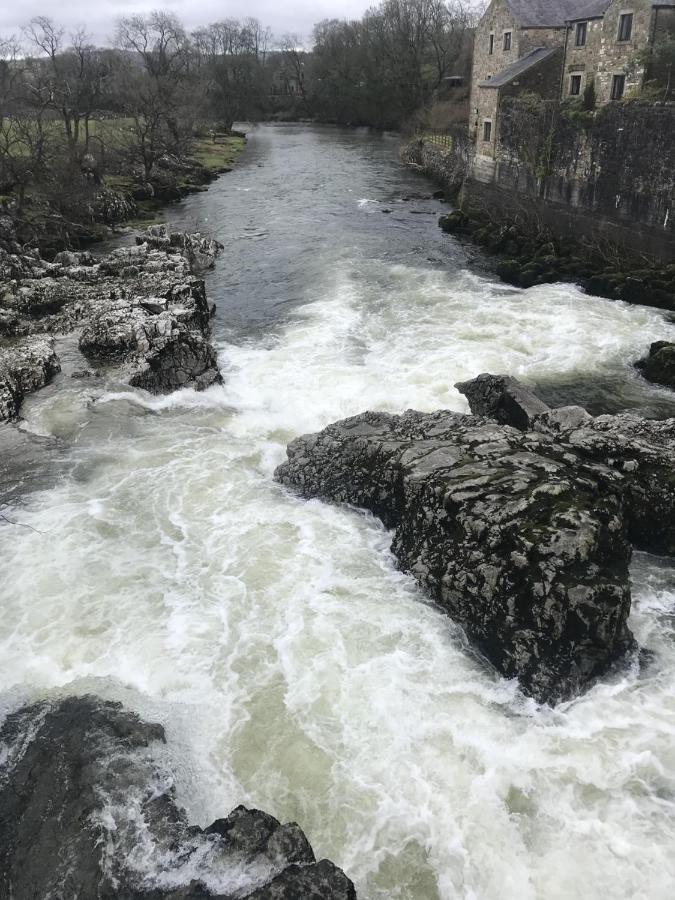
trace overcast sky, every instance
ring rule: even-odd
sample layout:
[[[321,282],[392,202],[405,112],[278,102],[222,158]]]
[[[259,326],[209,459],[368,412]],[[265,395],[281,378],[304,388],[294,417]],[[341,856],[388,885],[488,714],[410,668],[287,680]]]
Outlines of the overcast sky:
[[[0,36],[6,37],[19,31],[21,25],[38,15],[47,15],[69,29],[82,25],[93,35],[97,42],[104,42],[113,35],[117,18],[121,16],[147,12],[157,8],[168,9],[176,13],[189,28],[226,18],[256,17],[265,25],[269,25],[277,36],[289,32],[309,37],[313,24],[326,18],[358,18],[376,0],[270,0],[166,0],[160,3],[149,0],[67,0],[61,3],[54,0],[0,0]]]

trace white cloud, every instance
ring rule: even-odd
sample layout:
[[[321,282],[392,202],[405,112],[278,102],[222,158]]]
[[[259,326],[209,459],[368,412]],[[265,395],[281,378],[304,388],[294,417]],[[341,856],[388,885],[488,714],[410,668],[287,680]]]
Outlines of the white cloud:
[[[67,5],[43,0],[26,0],[20,3],[0,4],[0,36],[18,35],[21,27],[36,15],[47,15],[68,31],[83,25],[97,42],[107,42],[113,38],[117,17],[138,13],[145,13],[157,8],[166,9],[176,13],[189,29],[225,18],[257,17],[264,26],[270,26],[275,34],[295,33],[308,38],[315,23],[327,18],[359,18],[374,0],[288,0],[282,4],[273,0],[231,0],[225,3],[214,0],[125,0],[71,0]]]

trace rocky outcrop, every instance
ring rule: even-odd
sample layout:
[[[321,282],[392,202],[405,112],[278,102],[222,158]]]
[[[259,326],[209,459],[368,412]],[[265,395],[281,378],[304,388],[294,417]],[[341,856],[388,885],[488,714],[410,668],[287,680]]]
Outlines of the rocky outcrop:
[[[65,333],[80,330],[80,350],[99,366],[116,368],[116,376],[156,394],[187,386],[202,389],[221,380],[214,349],[210,341],[210,313],[203,281],[192,273],[212,266],[223,245],[199,235],[172,234],[163,226],[154,226],[140,237],[136,246],[122,247],[97,260],[89,253],[62,251],[49,263],[36,254],[9,254],[11,275],[0,289],[0,336],[15,337],[38,333]]]
[[[343,872],[327,860],[318,861],[298,824],[283,824],[264,812],[240,806],[204,830],[188,824],[185,814],[176,804],[170,774],[163,771],[153,758],[152,748],[166,739],[161,725],[146,723],[117,704],[86,697],[34,704],[8,716],[0,732],[0,895],[18,900],[48,897],[141,900],[193,900],[215,896],[221,900],[296,900],[301,897],[328,900],[355,900],[354,886]],[[227,882],[237,885],[228,891],[221,886]]]
[[[29,338],[6,347],[0,347],[0,421],[9,420],[16,418],[23,400],[26,395],[46,385],[54,375],[60,371],[60,364],[51,340],[46,338]]]
[[[523,430],[530,427],[535,416],[549,411],[549,407],[532,392],[528,390],[514,378],[509,376],[495,376],[488,374],[483,374],[470,381],[455,384],[455,388],[467,397],[472,413],[493,419],[502,424],[508,424]]]
[[[536,412],[529,406],[525,425],[522,405],[512,409],[518,428],[480,416],[443,411],[427,414],[411,411],[398,416],[370,412],[333,424],[320,433],[295,439],[288,447],[288,461],[277,469],[276,478],[304,496],[351,504],[373,511],[394,533],[392,549],[399,562],[464,629],[478,650],[506,677],[517,677],[525,691],[540,701],[554,702],[574,695],[635,645],[627,623],[630,606],[629,572],[630,546],[675,555],[675,472],[671,463],[675,446],[675,420],[653,422],[630,415],[592,417],[577,407]],[[521,401],[528,395],[507,378],[491,382],[504,385],[504,397],[488,396],[490,410],[508,410],[516,393]],[[475,385],[463,384],[466,394],[485,402],[486,376]]]
[[[214,266],[217,254],[225,247],[213,238],[202,237],[200,233],[169,232],[167,225],[152,225],[140,236],[136,238],[138,244],[146,244],[152,248],[172,252],[178,251],[189,261],[192,271],[202,271]]]
[[[541,231],[541,222],[537,221],[537,228],[528,228],[526,223],[517,223],[512,217],[488,216],[474,208],[470,210],[464,209],[450,212],[439,219],[441,230],[461,238],[468,238],[497,256],[495,270],[498,276],[507,283],[523,288],[552,283],[567,282],[582,286],[589,294],[668,310],[675,311],[675,264],[653,262],[647,266],[644,259],[631,258],[630,254],[623,254],[623,265],[611,264],[605,253],[599,252],[593,242],[573,242],[557,239],[547,230]]]
[[[653,383],[668,387],[675,390],[675,343],[664,341],[659,341],[651,344],[649,352],[647,357],[638,361],[636,366],[647,380]]]

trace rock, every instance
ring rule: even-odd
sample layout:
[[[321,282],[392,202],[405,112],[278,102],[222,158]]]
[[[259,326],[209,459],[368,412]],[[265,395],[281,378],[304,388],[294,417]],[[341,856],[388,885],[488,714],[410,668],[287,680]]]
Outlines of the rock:
[[[213,267],[218,254],[223,248],[222,244],[211,238],[205,238],[199,233],[170,232],[166,225],[150,225],[145,232],[136,238],[138,244],[145,243],[155,249],[179,251],[189,262],[191,271],[198,272]]]
[[[630,607],[629,540],[641,549],[675,555],[675,472],[671,463],[675,446],[675,420],[655,422],[628,415],[593,418],[575,408],[533,414],[533,406],[517,407],[516,420],[526,417],[535,427],[528,431],[481,417],[443,411],[427,414],[409,411],[398,417],[370,412],[333,424],[320,433],[295,439],[288,447],[288,461],[277,469],[276,479],[308,498],[316,497],[369,509],[394,531],[392,549],[399,563],[464,629],[479,651],[505,676],[518,678],[524,691],[540,701],[553,702],[574,696],[635,646],[627,622]],[[530,393],[509,379],[503,379],[504,395],[524,400]],[[501,414],[505,406],[494,392],[489,395],[490,407]]]
[[[83,352],[97,363],[124,367],[120,374],[132,384],[159,393],[190,385],[200,389],[221,380],[215,350],[210,342],[211,309],[207,301],[204,282],[192,274],[196,270],[211,266],[223,245],[202,236],[171,233],[163,226],[152,226],[136,246],[119,248],[97,261],[88,253],[58,252],[53,263],[44,263],[37,252],[11,264],[13,276],[0,293],[0,333],[13,336],[38,332],[61,332],[80,331],[79,344]]]
[[[471,380],[455,384],[455,388],[468,398],[471,413],[494,419],[502,424],[507,424],[523,430],[531,426],[534,416],[547,412],[551,409],[534,394],[511,376],[482,374]]]
[[[33,392],[46,385],[54,375],[60,371],[60,364],[51,340],[42,338],[28,338],[10,346],[0,348],[0,421],[14,419],[19,415],[21,404],[26,394]]]
[[[207,339],[179,325],[167,335],[152,340],[149,350],[144,354],[143,363],[128,379],[130,385],[144,389],[153,393],[166,393],[189,386],[202,390],[216,383],[222,383],[222,377],[218,369],[216,352]]]
[[[177,806],[170,773],[163,771],[147,749],[166,739],[161,725],[146,723],[119,705],[90,696],[34,704],[9,715],[0,730],[0,895],[18,900],[47,897],[141,900],[193,900],[215,896],[198,875],[229,866],[237,871],[237,889],[231,894],[217,894],[219,900],[322,898],[326,900],[356,900],[353,885],[341,870],[325,859],[318,864],[302,830],[294,823],[283,825],[267,813],[239,806],[225,819],[218,820],[205,830],[189,825],[184,811]],[[181,872],[187,869],[192,880],[182,886],[158,887],[156,882],[180,885]],[[141,842],[144,860],[141,870],[133,866]]]
[[[675,389],[675,343],[664,341],[659,341],[651,344],[648,356],[636,363],[636,367],[640,369],[644,377],[652,383]]]
[[[163,393],[187,386],[202,389],[222,380],[218,370],[216,353],[208,338],[210,314],[203,283],[194,277],[172,284],[163,298],[131,297],[100,303],[90,312],[89,321],[82,331],[79,341],[80,350],[90,359],[125,364],[129,384],[156,393]]]

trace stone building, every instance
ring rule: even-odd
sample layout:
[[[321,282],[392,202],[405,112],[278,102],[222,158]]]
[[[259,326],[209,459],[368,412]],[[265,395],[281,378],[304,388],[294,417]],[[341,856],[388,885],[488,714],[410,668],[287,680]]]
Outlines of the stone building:
[[[647,51],[662,34],[675,32],[675,0],[493,0],[476,27],[470,102],[470,130],[478,158],[494,159],[498,143],[500,103],[505,96],[528,92],[550,99],[582,97],[589,83],[593,82],[598,104],[620,100],[626,93],[641,86],[645,77]]]
[[[645,78],[649,48],[668,32],[675,34],[675,0],[610,0],[592,0],[568,18],[562,98],[582,95],[592,80],[597,102],[601,104],[622,99],[624,95],[641,87]]]

